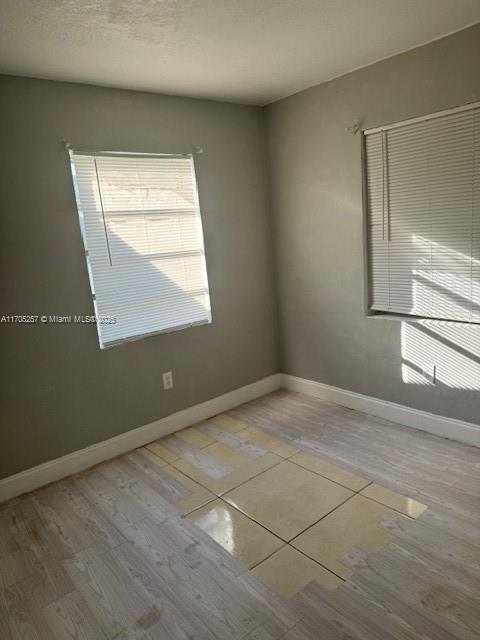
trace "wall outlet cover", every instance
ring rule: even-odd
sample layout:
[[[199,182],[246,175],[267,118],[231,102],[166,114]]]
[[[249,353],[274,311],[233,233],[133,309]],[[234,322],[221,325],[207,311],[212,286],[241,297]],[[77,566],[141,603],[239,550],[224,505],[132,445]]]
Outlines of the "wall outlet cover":
[[[172,371],[167,371],[162,374],[163,382],[163,386],[164,390],[167,390],[173,388],[174,384],[173,383],[173,375]]]

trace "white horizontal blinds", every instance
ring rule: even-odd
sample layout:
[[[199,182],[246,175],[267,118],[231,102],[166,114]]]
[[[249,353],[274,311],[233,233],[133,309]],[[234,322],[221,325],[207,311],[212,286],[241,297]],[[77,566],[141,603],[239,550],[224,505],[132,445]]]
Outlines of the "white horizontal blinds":
[[[448,117],[447,122],[432,121],[432,132],[436,137],[436,142],[432,144],[431,175],[431,222],[433,299],[434,315],[468,321],[472,319],[472,277],[473,197],[472,189],[474,165],[474,126],[475,112],[471,111]]]
[[[383,148],[387,169],[383,174],[382,192],[387,192],[388,234],[381,239],[370,237],[371,264],[375,264],[375,255],[382,257],[387,253],[388,257],[387,273],[389,297],[388,305],[375,298],[375,271],[370,272],[373,283],[372,308],[388,311],[422,316],[470,321],[473,317],[474,306],[475,274],[473,251],[478,212],[475,216],[474,189],[475,157],[478,153],[478,139],[475,143],[475,125],[479,112],[472,109],[406,125],[367,135],[367,170],[368,166],[368,140],[371,135],[377,137],[383,133],[386,143]]]
[[[117,321],[113,324],[99,324],[100,343],[104,346],[137,336],[211,321],[208,285],[205,264],[202,229],[192,159],[188,157],[120,155],[100,155],[73,153],[72,158],[79,209],[88,251],[88,260],[97,313],[101,316],[113,316]]]
[[[476,110],[474,117],[474,148],[472,192],[472,213],[473,223],[472,246],[472,319],[477,322],[480,322],[480,110]]]
[[[368,214],[368,250],[370,285],[370,301],[373,309],[387,309],[389,305],[389,286],[388,259],[389,243],[385,241],[388,231],[388,218],[387,214],[384,185],[386,181],[384,175],[386,167],[385,162],[385,143],[384,136],[380,132],[367,136],[366,141],[366,166]]]

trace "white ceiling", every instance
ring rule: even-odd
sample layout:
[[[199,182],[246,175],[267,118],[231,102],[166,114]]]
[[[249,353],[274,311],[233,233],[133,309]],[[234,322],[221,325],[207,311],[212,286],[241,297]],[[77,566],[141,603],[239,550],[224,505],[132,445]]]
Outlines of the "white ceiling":
[[[480,0],[0,0],[0,72],[45,78],[257,104],[264,104],[358,68],[425,43],[480,21]]]

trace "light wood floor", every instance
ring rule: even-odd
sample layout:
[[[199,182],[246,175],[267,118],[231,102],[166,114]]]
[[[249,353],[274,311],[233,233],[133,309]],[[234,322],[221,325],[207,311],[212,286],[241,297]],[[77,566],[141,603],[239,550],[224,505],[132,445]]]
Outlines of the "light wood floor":
[[[155,484],[155,473],[134,465],[134,457],[126,455],[0,506],[0,639],[155,640],[185,639],[306,640],[417,640],[480,639],[480,450],[388,423],[383,420],[283,390],[237,408],[230,415],[304,450],[428,505],[428,510],[417,520],[395,519],[387,525],[395,540],[376,554],[365,555],[359,548],[350,554],[354,575],[332,593],[312,583],[288,601],[282,600],[189,520],[181,516]]]

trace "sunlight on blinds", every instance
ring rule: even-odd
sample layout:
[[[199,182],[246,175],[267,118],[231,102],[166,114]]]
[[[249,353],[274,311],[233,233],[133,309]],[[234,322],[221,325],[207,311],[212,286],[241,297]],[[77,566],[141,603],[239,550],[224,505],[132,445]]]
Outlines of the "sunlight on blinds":
[[[472,322],[480,322],[480,109],[476,106],[424,120],[395,125],[391,128],[366,132],[367,236],[368,245],[370,309],[431,318]]]
[[[101,348],[150,334],[211,322],[211,316],[202,227],[192,156],[147,156],[131,154],[97,154],[71,152],[72,172],[96,315],[100,317],[114,318],[115,322],[97,322]]]

